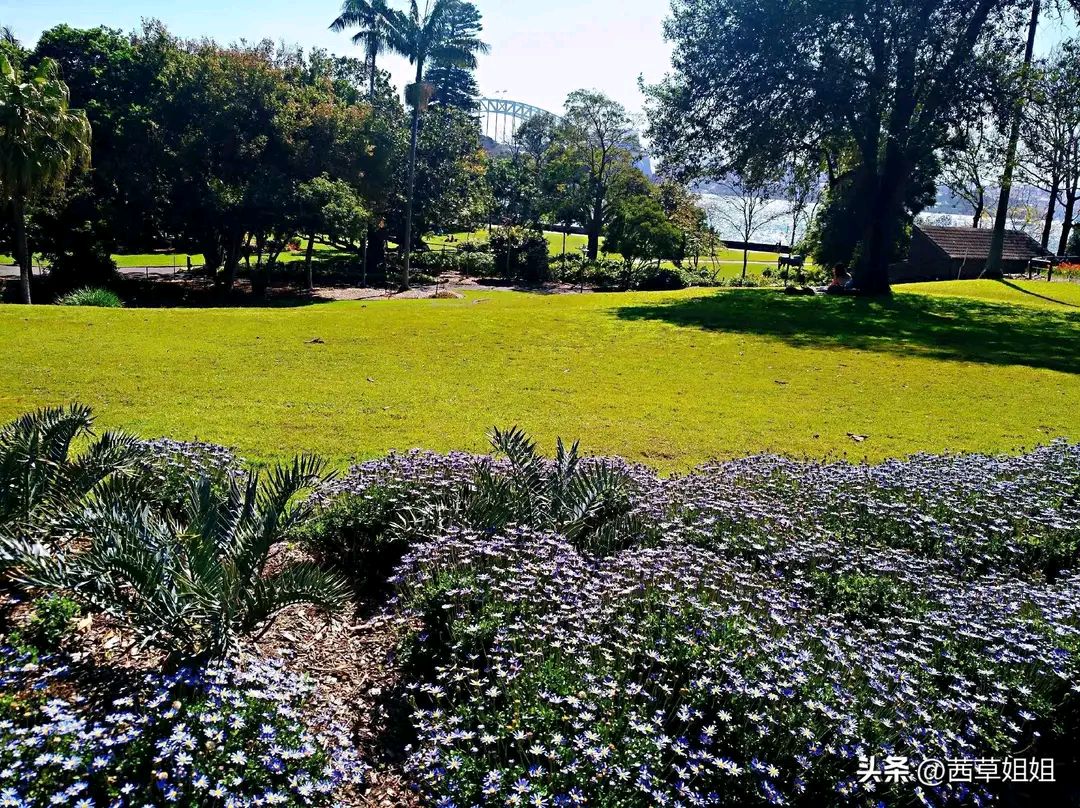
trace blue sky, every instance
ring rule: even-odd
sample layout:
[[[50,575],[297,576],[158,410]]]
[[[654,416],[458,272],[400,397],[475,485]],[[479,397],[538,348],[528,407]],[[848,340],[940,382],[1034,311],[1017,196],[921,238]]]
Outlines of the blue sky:
[[[490,55],[482,58],[478,76],[482,94],[531,103],[558,113],[567,92],[581,87],[600,88],[637,113],[643,104],[637,88],[637,76],[644,75],[647,81],[657,80],[669,66],[670,49],[662,39],[661,24],[669,8],[666,0],[475,0],[484,15],[486,40],[493,46]],[[0,24],[10,25],[25,44],[33,44],[42,30],[62,22],[77,26],[106,25],[127,30],[138,26],[142,17],[158,17],[176,34],[187,37],[210,36],[222,42],[268,38],[306,47],[320,46],[335,52],[357,54],[345,34],[333,34],[326,29],[338,10],[338,2],[279,0],[185,0],[181,3],[156,0],[93,2],[74,0],[0,0]],[[394,56],[385,59],[399,85],[410,79],[408,64]],[[1056,24],[1047,23],[1040,37],[1040,51],[1062,37]],[[395,0],[403,8],[406,0]]]

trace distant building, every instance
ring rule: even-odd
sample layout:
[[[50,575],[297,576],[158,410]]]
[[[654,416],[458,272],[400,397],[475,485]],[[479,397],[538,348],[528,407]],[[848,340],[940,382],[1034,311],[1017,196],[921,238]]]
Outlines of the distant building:
[[[975,279],[983,275],[989,255],[992,230],[987,228],[927,226],[914,226],[908,259],[890,267],[890,280],[894,283],[933,280]],[[1006,275],[1027,273],[1029,259],[1051,255],[1048,251],[1026,233],[1016,230],[1005,230],[1002,270]]]

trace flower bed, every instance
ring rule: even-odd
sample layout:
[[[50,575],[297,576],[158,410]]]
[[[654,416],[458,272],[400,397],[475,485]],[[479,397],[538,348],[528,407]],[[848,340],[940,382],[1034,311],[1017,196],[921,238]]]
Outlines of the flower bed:
[[[199,671],[185,670],[169,676],[148,676],[134,692],[116,698],[106,707],[66,693],[68,667],[58,660],[33,661],[6,650],[0,660],[0,679],[6,696],[0,704],[0,806],[72,805],[77,807],[142,805],[233,806],[261,805],[304,806],[332,805],[338,788],[362,784],[365,770],[344,731],[314,734],[303,727],[302,710],[312,684],[287,673],[277,664],[263,661],[240,666],[222,665]]]
[[[904,755],[911,761],[985,758],[1019,752],[1063,755],[1077,726],[1076,655],[1080,645],[1080,577],[1070,573],[1080,533],[1080,450],[1060,443],[1017,458],[922,457],[875,467],[805,464],[764,457],[713,466],[683,479],[656,480],[642,492],[637,507],[662,525],[663,543],[602,558],[584,556],[559,536],[516,527],[499,534],[457,531],[415,548],[398,571],[399,609],[413,628],[405,645],[418,742],[409,767],[430,804],[630,805],[877,804],[974,804],[994,794],[992,784],[876,785],[857,778],[860,756]]]

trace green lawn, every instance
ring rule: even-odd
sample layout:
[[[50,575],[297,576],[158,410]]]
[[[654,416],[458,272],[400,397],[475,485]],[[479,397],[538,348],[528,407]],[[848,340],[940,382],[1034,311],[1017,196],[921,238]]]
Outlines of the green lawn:
[[[774,290],[565,295],[478,292],[461,299],[322,304],[288,309],[128,310],[0,306],[0,333],[7,355],[0,372],[0,419],[45,404],[79,400],[95,406],[103,426],[122,426],[142,434],[222,442],[263,460],[310,449],[343,463],[351,456],[372,457],[393,448],[482,449],[488,426],[520,423],[548,448],[556,436],[581,437],[586,450],[641,460],[665,470],[680,470],[709,458],[767,451],[798,455],[881,458],[923,450],[1012,450],[1063,435],[1080,440],[1080,307],[1080,286],[975,282],[906,287],[890,301],[819,297],[787,297]],[[1043,299],[1047,286],[1061,302]]]

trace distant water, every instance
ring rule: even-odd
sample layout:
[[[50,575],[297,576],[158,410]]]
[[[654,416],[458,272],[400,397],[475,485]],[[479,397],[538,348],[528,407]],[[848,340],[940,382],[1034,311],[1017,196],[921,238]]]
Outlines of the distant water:
[[[763,243],[789,245],[792,241],[792,222],[789,202],[779,200],[768,203],[757,218],[765,222],[749,240]],[[717,228],[722,239],[741,240],[743,233],[728,220],[733,219],[737,222],[741,220],[741,198],[704,193],[699,195],[709,215],[710,223]],[[970,226],[972,217],[968,214],[924,212],[916,219],[920,224],[965,227]],[[1037,240],[1041,235],[1042,219],[1029,224],[1017,221],[1010,222],[1011,227],[1025,230]],[[1051,249],[1055,248],[1061,232],[1061,223],[1056,221],[1051,233],[1050,244]],[[804,224],[800,220],[799,229],[794,240],[798,241],[803,236]]]

